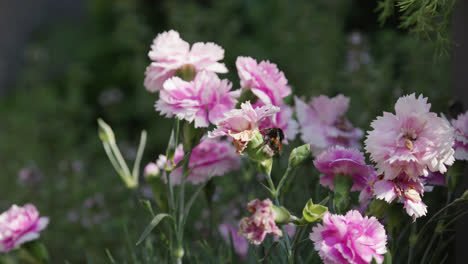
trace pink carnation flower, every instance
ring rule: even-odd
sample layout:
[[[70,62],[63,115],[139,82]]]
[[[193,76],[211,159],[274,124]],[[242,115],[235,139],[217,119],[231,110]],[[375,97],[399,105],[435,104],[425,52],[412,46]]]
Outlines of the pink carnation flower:
[[[344,264],[358,264],[371,263],[374,258],[377,263],[382,263],[386,252],[386,245],[387,239],[384,227],[375,217],[364,217],[357,211],[351,209],[345,216],[332,214],[326,212],[323,217],[323,223],[313,228],[309,238],[314,242],[315,248],[319,253],[319,255],[325,264],[335,264],[339,263]]]
[[[8,210],[0,215],[0,252],[7,252],[20,245],[26,242],[38,239],[40,235],[39,233],[48,225],[49,219],[46,217],[39,217],[39,213],[35,206],[31,204],[27,204],[21,207],[14,205]]]
[[[314,166],[323,174],[320,178],[320,184],[333,190],[334,188],[334,177],[339,174],[351,177],[353,181],[353,185],[350,191],[361,191],[367,186],[367,182],[371,180],[375,177],[375,172],[373,166],[366,164],[364,155],[360,151],[345,148],[340,146],[336,146],[329,149],[318,156],[314,161]]]
[[[241,259],[245,259],[247,257],[248,249],[248,243],[247,239],[240,235],[236,229],[232,225],[225,223],[224,223],[219,226],[219,230],[224,240],[229,244],[231,243],[231,237],[234,249],[237,254]]]
[[[247,204],[248,211],[253,214],[248,218],[243,218],[240,222],[240,229],[239,233],[247,239],[251,243],[258,245],[262,243],[265,238],[267,234],[271,233],[276,236],[280,237],[283,235],[281,230],[278,227],[275,222],[275,213],[273,209],[273,205],[270,199],[266,199],[262,201],[255,199]]]
[[[232,137],[238,154],[241,154],[246,147],[249,141],[252,140],[255,135],[259,130],[260,123],[269,118],[278,112],[279,108],[272,105],[267,105],[260,107],[253,108],[249,101],[241,104],[241,109],[234,109],[224,114],[224,118],[218,123],[218,126],[215,130],[208,133],[208,137],[213,138],[215,137],[228,136]]]
[[[345,118],[345,114],[348,109],[350,99],[340,94],[335,97],[331,98],[322,95],[322,96],[312,98],[309,105],[295,96],[295,104],[297,117],[301,128],[301,139],[305,142],[311,144],[311,149],[316,156],[330,147],[338,145],[340,146],[359,149],[361,144],[359,142],[363,135],[362,129],[354,128],[350,122]]]
[[[456,120],[452,120],[452,124],[455,130],[455,146],[454,144],[455,153],[454,158],[460,160],[468,160],[468,111],[463,114],[459,115]]]
[[[209,140],[204,140],[193,149],[189,162],[188,169],[192,171],[186,180],[194,184],[198,184],[207,181],[211,177],[218,176],[222,176],[229,172],[240,168],[241,160],[239,156],[235,154],[233,146],[227,142],[223,141]],[[171,184],[180,184],[182,177],[182,166],[172,171],[170,175],[171,179]],[[174,161],[176,164],[182,160],[184,156],[182,145],[179,145],[176,150],[174,157]],[[162,170],[166,164],[167,160],[166,156],[160,154],[157,164]]]
[[[422,201],[421,197],[424,192],[424,186],[419,178],[410,177],[403,173],[397,177],[391,180],[387,180],[380,177],[373,185],[373,192],[376,198],[379,199],[384,200],[389,203],[398,198],[400,202],[404,203],[404,207],[408,215],[412,217],[413,221],[418,218],[427,214],[427,206]]]
[[[263,104],[270,104],[278,106],[283,105],[283,98],[291,94],[291,89],[288,85],[288,81],[285,77],[283,72],[278,69],[276,64],[266,61],[262,61],[258,64],[256,60],[250,57],[238,57],[236,61],[236,65],[240,79],[241,86],[245,89],[249,89],[260,99]]]
[[[278,69],[276,64],[266,61],[262,61],[259,63],[254,59],[250,57],[237,57],[236,65],[240,79],[241,85],[244,89],[250,89],[255,96],[259,99],[254,105],[254,107],[260,107],[264,105],[272,105],[280,107],[280,111],[277,113],[270,119],[265,120],[260,126],[261,129],[276,127],[281,128],[285,135],[285,143],[289,140],[293,140],[296,136],[298,132],[298,123],[292,118],[293,112],[290,106],[286,105],[283,101],[284,98],[291,94],[291,89],[288,85],[288,81],[283,72]]]
[[[219,46],[213,43],[196,43],[190,48],[190,44],[181,39],[178,32],[172,30],[161,33],[154,39],[151,49],[148,55],[152,62],[147,68],[145,74],[145,79],[144,84],[147,90],[153,92],[160,90],[165,81],[176,74],[176,71],[186,65],[193,66],[196,72],[205,71],[224,73],[228,71],[224,64],[217,62],[223,59],[224,55],[224,50]]]
[[[156,110],[168,117],[176,116],[180,119],[190,122],[194,121],[195,127],[208,127],[210,123],[215,124],[222,118],[224,113],[235,107],[236,100],[241,91],[231,91],[232,84],[225,80],[220,80],[216,74],[212,72],[199,72],[193,81],[187,82],[177,77],[170,78],[164,83],[164,87],[160,92],[160,97],[156,104]]]
[[[421,94],[417,99],[414,94],[399,98],[395,106],[396,114],[386,112],[371,123],[371,127],[375,130],[369,132],[365,144],[366,151],[370,154],[371,159],[375,162],[379,173],[383,173],[385,178],[389,180],[393,179],[403,172],[410,177],[415,178],[422,176],[428,176],[429,171],[445,173],[447,170],[446,165],[451,165],[454,161],[454,151],[452,148],[454,141],[453,130],[447,121],[439,117],[434,113],[430,112],[430,105]]]

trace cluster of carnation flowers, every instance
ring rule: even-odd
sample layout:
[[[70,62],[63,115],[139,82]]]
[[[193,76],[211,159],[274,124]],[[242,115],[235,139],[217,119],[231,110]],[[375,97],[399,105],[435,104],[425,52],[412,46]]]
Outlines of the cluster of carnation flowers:
[[[430,105],[425,97],[412,94],[399,98],[395,105],[395,113],[386,112],[371,123],[372,130],[368,131],[364,148],[374,165],[368,164],[360,147],[365,132],[352,124],[346,117],[350,102],[349,98],[341,94],[331,97],[321,95],[308,100],[294,96],[294,107],[285,103],[285,98],[293,93],[283,72],[278,69],[277,65],[268,61],[258,61],[250,57],[238,57],[236,61],[237,72],[240,80],[240,89],[233,89],[233,83],[217,75],[229,71],[222,62],[225,50],[213,43],[196,43],[191,46],[179,36],[178,32],[172,30],[158,35],[152,44],[149,56],[152,61],[146,70],[145,87],[152,92],[159,92],[159,98],[155,105],[157,111],[168,117],[176,117],[189,123],[196,129],[211,129],[191,151],[186,181],[196,184],[204,182],[214,176],[221,176],[240,167],[242,163],[241,156],[247,152],[247,157],[257,159],[253,151],[266,144],[270,149],[262,154],[268,158],[276,154],[271,143],[278,144],[277,150],[300,135],[301,140],[310,146],[309,150],[315,158],[313,164],[321,173],[320,184],[334,192],[343,190],[343,185],[336,185],[339,178],[350,183],[344,187],[351,191],[359,191],[360,212],[352,209],[343,215],[326,212],[315,214],[307,221],[290,215],[285,208],[273,203],[270,199],[260,200],[256,199],[248,203],[247,208],[252,216],[242,218],[238,229],[226,223],[219,227],[223,236],[231,238],[236,252],[244,259],[247,253],[247,242],[259,246],[270,234],[274,237],[289,237],[282,228],[306,221],[312,222],[322,220],[321,224],[314,227],[310,236],[322,260],[326,263],[382,263],[386,249],[387,236],[383,226],[376,218],[361,215],[373,199],[379,199],[391,203],[395,200],[402,203],[406,213],[414,219],[426,215],[427,207],[422,200],[424,194],[434,182],[444,183],[444,175],[457,158],[468,160],[468,113],[462,114],[450,124],[446,119],[430,111]],[[185,157],[184,146],[179,145],[171,159],[163,155],[154,163],[150,163],[145,170],[145,174],[158,174],[169,167],[174,168],[168,179],[165,173],[161,174],[164,181],[179,184],[184,180],[182,168],[176,166]],[[264,133],[270,129],[280,129],[271,141]],[[268,177],[272,198],[277,198],[277,189]]]

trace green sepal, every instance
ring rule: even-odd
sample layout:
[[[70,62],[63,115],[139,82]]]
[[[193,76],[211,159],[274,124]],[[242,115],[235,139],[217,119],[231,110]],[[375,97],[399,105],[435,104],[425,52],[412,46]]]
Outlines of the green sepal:
[[[313,199],[309,199],[304,208],[302,214],[303,212],[303,217],[306,221],[310,223],[315,222],[321,219],[322,219],[323,215],[328,211],[328,208],[319,204],[314,204],[312,200]]]

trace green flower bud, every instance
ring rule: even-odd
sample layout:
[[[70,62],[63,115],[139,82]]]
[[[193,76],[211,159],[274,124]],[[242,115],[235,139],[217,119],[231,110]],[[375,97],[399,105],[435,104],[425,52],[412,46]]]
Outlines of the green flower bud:
[[[324,206],[318,204],[314,204],[312,200],[313,199],[309,199],[303,210],[303,217],[307,222],[311,223],[320,220],[323,216],[328,210],[328,208]]]
[[[115,144],[115,136],[111,127],[100,118],[98,120],[98,127],[99,125],[98,132],[99,136],[102,141],[111,144]]]
[[[275,223],[282,225],[287,224],[291,218],[291,214],[289,212],[285,207],[281,207],[273,206],[272,208],[275,213]]]
[[[184,255],[184,249],[182,247],[178,247],[174,252],[174,254],[173,254],[176,259],[182,259]]]
[[[298,167],[300,164],[306,160],[311,157],[310,145],[309,144],[305,144],[301,146],[293,149],[289,157],[289,167],[294,168]]]

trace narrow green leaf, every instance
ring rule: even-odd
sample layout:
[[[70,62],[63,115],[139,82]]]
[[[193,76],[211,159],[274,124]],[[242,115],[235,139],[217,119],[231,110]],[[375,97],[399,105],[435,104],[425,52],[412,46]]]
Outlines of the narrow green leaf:
[[[112,255],[108,249],[105,249],[106,254],[109,259],[110,263],[112,264],[116,264],[116,262],[113,257]]]
[[[206,182],[202,184],[199,186],[191,197],[186,205],[184,212],[185,218],[189,216],[188,215],[192,205],[198,196],[201,191],[206,185],[208,182],[207,180]]]
[[[137,245],[139,245],[159,223],[166,217],[172,217],[168,214],[164,213],[159,213],[161,214],[156,215],[150,223],[145,229],[136,244]]]
[[[140,202],[143,206],[144,208],[148,210],[148,211],[151,215],[152,216],[154,217],[155,215],[150,202],[149,200],[142,200],[144,199],[140,200]]]

